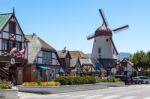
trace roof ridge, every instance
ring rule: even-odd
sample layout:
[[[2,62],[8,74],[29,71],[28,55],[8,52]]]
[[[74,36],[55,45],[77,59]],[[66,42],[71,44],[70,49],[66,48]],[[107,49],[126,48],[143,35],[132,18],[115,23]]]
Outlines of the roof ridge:
[[[0,14],[1,15],[5,15],[12,14],[14,13],[4,13]]]

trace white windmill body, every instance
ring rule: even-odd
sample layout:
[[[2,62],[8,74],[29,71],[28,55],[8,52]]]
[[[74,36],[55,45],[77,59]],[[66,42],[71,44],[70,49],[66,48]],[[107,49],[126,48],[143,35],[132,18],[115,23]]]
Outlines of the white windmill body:
[[[130,27],[127,25],[123,26],[119,28],[112,30],[109,28],[107,23],[106,22],[106,18],[105,20],[104,15],[102,9],[99,10],[99,11],[103,20],[103,22],[102,26],[101,26],[97,29],[93,35],[89,36],[88,37],[87,39],[89,40],[93,38],[94,38],[94,40],[92,52],[91,59],[94,60],[92,61],[96,63],[98,61],[103,67],[103,68],[107,69],[105,68],[110,68],[114,66],[115,64],[116,56],[118,53],[114,43],[112,39],[112,32],[120,31],[121,30]]]
[[[94,40],[92,52],[91,58],[94,59],[100,59],[98,58],[107,59],[116,59],[116,57],[117,53],[118,53],[114,44],[112,40],[112,34],[110,30],[111,29],[106,29],[104,25],[101,26],[101,27],[97,29],[95,33],[100,36],[95,37]]]

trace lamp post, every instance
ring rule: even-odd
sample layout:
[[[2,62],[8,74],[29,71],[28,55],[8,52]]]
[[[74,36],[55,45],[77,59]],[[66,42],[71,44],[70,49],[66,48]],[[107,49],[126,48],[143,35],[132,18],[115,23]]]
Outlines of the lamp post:
[[[147,70],[148,74],[148,78],[149,76],[150,69]]]
[[[138,77],[139,75],[139,71],[140,73],[142,68],[141,67],[136,68],[138,69]],[[140,74],[141,76],[141,73]]]

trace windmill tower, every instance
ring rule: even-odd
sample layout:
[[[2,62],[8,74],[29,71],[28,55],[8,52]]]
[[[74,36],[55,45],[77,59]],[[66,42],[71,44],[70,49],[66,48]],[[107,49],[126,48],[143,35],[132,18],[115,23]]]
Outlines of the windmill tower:
[[[94,39],[93,47],[92,52],[91,58],[96,62],[98,60],[99,62],[105,69],[113,67],[115,62],[114,61],[116,60],[116,56],[118,53],[112,38],[113,34],[113,32],[117,32],[124,29],[128,28],[129,26],[127,25],[111,30],[108,26],[106,19],[104,16],[103,10],[101,9],[99,9],[99,11],[103,21],[103,24],[96,30],[94,34],[87,37],[88,40],[93,39]]]

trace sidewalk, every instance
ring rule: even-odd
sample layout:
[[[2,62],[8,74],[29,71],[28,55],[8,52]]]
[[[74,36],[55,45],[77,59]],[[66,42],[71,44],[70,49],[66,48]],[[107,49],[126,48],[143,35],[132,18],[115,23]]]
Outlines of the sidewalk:
[[[40,94],[30,93],[18,92],[19,99],[25,99],[38,97],[40,98],[40,97],[44,95]]]

